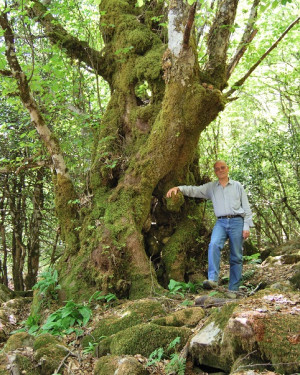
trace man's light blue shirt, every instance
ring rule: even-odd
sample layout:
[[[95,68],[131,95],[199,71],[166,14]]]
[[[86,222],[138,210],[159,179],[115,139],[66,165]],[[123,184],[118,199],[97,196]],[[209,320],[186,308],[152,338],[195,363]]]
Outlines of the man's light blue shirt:
[[[183,194],[190,197],[208,199],[212,201],[214,209],[214,212],[217,217],[231,215],[241,215],[244,219],[244,226],[243,230],[248,230],[254,225],[252,219],[252,212],[250,208],[247,196],[243,187],[239,182],[229,179],[228,184],[224,187],[217,181],[211,182],[198,186],[177,186]]]

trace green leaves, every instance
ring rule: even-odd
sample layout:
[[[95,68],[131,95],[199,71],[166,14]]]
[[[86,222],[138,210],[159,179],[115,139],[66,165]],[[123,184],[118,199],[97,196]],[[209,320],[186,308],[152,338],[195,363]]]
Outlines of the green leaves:
[[[160,347],[160,348],[154,350],[150,355],[146,364],[147,367],[153,365],[162,360],[164,353],[164,349]]]
[[[186,364],[185,366],[186,360],[180,357],[180,356],[177,352],[173,353],[168,356],[164,351],[165,350],[162,347],[155,349],[150,355],[146,364],[146,367],[153,366],[154,364],[154,366],[159,362],[166,358],[170,358],[170,360],[165,367],[166,373],[168,375],[175,374],[180,375],[184,375],[186,366]],[[181,341],[180,337],[176,337],[168,346],[167,351],[168,352],[176,348],[176,347],[180,342]]]
[[[261,257],[260,259],[261,254],[260,253],[256,253],[248,256],[247,255],[243,256],[243,260],[248,261],[250,263],[258,263],[258,264],[262,262]]]
[[[57,299],[57,295],[56,291],[60,289],[61,289],[61,287],[58,283],[58,274],[57,270],[53,270],[53,269],[49,267],[48,270],[44,271],[41,275],[41,279],[33,286],[33,290],[38,290],[39,295],[40,294],[49,295],[53,298]]]
[[[75,326],[85,326],[88,322],[92,314],[91,309],[85,305],[77,304],[71,300],[72,301],[67,301],[66,305],[55,312],[49,316],[45,324],[41,328],[42,332],[47,332],[54,335],[71,334],[69,333],[76,332],[78,335],[81,331]]]
[[[196,293],[197,290],[200,285],[201,284],[194,284],[191,282],[186,283],[184,282],[179,282],[172,279],[171,279],[168,285],[168,288],[171,294],[175,295],[178,294],[183,297],[185,293]]]
[[[179,354],[178,353],[174,353],[169,357],[171,358],[170,362],[166,365],[166,374],[169,375],[174,374],[179,375],[183,375],[185,374],[186,364],[186,360],[185,358],[181,358]]]
[[[97,291],[90,297],[89,301],[89,305],[90,304],[94,301],[100,302],[99,301],[103,302],[107,302],[109,304],[105,306],[107,307],[110,303],[111,304],[115,301],[117,301],[117,298],[115,294],[111,293],[109,293],[105,295],[101,291]]]

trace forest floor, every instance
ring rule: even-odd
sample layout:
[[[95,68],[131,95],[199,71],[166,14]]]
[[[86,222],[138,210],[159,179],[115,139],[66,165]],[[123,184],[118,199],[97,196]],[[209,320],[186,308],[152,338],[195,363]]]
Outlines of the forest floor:
[[[99,360],[94,355],[93,351],[82,347],[82,339],[87,335],[92,333],[99,323],[101,319],[113,316],[125,304],[129,302],[120,300],[110,303],[101,303],[93,305],[93,312],[92,317],[87,326],[83,327],[83,331],[79,337],[74,332],[68,335],[64,336],[63,341],[68,348],[68,352],[61,362],[59,367],[56,373],[63,375],[90,375],[94,374],[95,363]],[[243,288],[243,295],[239,296],[244,298],[253,295],[258,290],[271,285],[281,283],[281,288],[284,288],[287,281],[296,271],[295,264],[275,263],[280,260],[274,257],[272,264],[264,262],[261,264],[252,260],[245,263],[243,273],[244,277]],[[168,315],[184,308],[184,306],[195,306],[195,300],[199,297],[210,296],[217,292],[222,297],[226,298],[226,290],[229,271],[229,266],[227,262],[223,262],[221,266],[220,279],[222,280],[221,285],[216,291],[206,291],[200,288],[196,294],[189,293],[179,294],[167,292],[164,296],[152,296],[151,299],[162,303]],[[166,375],[165,366],[168,362],[168,360],[157,361],[154,365],[146,366],[148,359],[139,354],[134,356],[140,364],[146,367],[149,375]],[[17,310],[9,323],[14,331],[22,326],[21,322],[24,322],[28,317],[30,313],[30,303],[24,303]],[[190,375],[207,374],[211,371],[205,372],[205,367],[200,368],[187,358],[185,375]],[[279,299],[270,302],[267,307],[268,311],[275,312],[279,310],[289,309],[292,308]],[[32,357],[32,348],[26,347],[18,351],[28,357]],[[276,373],[267,371],[261,372],[255,372],[253,369],[252,374],[267,374],[271,375]],[[203,306],[207,318],[210,313],[209,306]],[[300,294],[298,294],[298,300],[293,302],[295,307],[300,305]],[[263,306],[248,306],[250,308],[263,309]],[[256,303],[249,299],[246,304]],[[199,330],[200,326],[198,325],[192,331]],[[0,349],[2,349],[5,343],[0,343]],[[204,324],[205,317],[199,324]],[[296,313],[300,314],[300,307],[299,307]],[[300,335],[295,340],[300,341]]]

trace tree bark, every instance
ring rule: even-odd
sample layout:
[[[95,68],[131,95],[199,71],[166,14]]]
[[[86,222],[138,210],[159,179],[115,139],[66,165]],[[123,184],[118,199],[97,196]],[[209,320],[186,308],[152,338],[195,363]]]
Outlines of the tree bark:
[[[39,268],[40,248],[40,230],[42,218],[43,199],[43,170],[38,169],[36,173],[35,183],[32,202],[33,206],[33,211],[32,216],[30,220],[29,227],[28,239],[27,250],[27,274],[25,280],[26,289],[31,290],[37,280],[37,276]]]
[[[4,285],[8,286],[8,282],[7,261],[7,251],[6,232],[5,227],[6,207],[5,203],[6,199],[5,192],[3,189],[3,193],[0,202],[0,215],[1,219],[0,224],[0,229],[2,246],[3,256],[1,263],[1,270],[0,268],[1,276],[1,281]],[[4,187],[7,183],[7,176],[5,176],[4,181]]]
[[[24,187],[24,176],[21,174],[18,179],[14,176],[13,176],[10,188],[8,187],[7,194],[9,201],[10,212],[12,225],[12,242],[11,240],[12,259],[13,263],[12,268],[12,273],[14,286],[14,290],[20,291],[24,291],[23,270],[26,253],[26,248],[23,242],[24,218],[23,214],[22,199],[22,191]]]

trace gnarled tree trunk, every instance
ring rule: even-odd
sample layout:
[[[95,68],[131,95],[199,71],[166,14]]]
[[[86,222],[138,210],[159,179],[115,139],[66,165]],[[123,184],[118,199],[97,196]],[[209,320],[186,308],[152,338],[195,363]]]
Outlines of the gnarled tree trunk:
[[[86,43],[70,35],[40,1],[33,0],[27,14],[40,23],[51,42],[60,46],[72,58],[83,62],[110,84],[111,98],[95,138],[93,157],[90,173],[90,193],[92,200],[89,207],[77,205],[77,195],[57,140],[50,131],[37,104],[31,94],[29,83],[15,55],[13,32],[8,19],[8,13],[1,14],[0,20],[7,46],[6,53],[12,76],[17,80],[20,96],[31,117],[33,123],[52,158],[53,165],[57,215],[60,221],[61,231],[66,244],[66,250],[59,264],[60,282],[64,289],[66,298],[86,298],[94,288],[114,291],[119,295],[134,298],[148,294],[160,288],[158,280],[164,285],[171,277],[183,281],[193,270],[193,265],[201,260],[205,246],[200,246],[196,236],[205,234],[201,219],[201,207],[179,195],[167,202],[165,194],[170,187],[181,184],[196,184],[201,182],[198,171],[197,145],[200,133],[225,107],[228,97],[222,93],[230,76],[255,34],[254,25],[257,14],[256,9],[259,1],[255,0],[241,42],[228,65],[227,52],[236,14],[238,0],[223,0],[219,2],[207,39],[207,49],[203,65],[199,65],[195,31],[193,25],[197,2],[190,6],[183,0],[170,0],[168,6],[161,0],[146,1],[144,6],[136,7],[136,0],[101,0],[99,7],[101,16],[100,27],[105,46],[101,52],[95,50]],[[168,21],[168,36],[159,23],[162,17]],[[152,259],[158,268],[154,270]],[[242,85],[246,77],[237,84]]]

